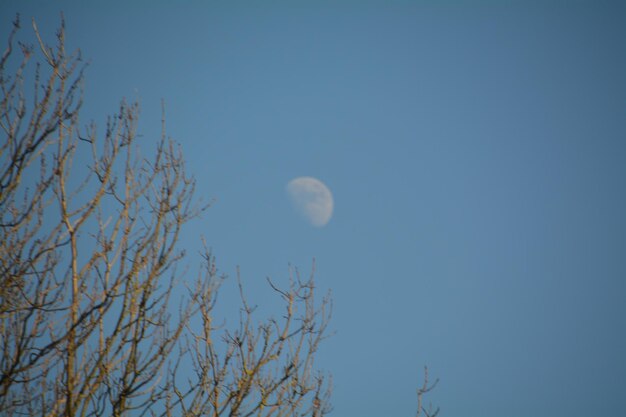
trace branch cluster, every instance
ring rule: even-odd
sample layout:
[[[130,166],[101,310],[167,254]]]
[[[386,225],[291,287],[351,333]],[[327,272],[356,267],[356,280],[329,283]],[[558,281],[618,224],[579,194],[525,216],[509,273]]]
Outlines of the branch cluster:
[[[84,127],[79,123],[84,65],[80,53],[66,53],[64,24],[59,28],[54,48],[44,43],[33,21],[37,46],[25,45],[14,41],[21,23],[16,19],[0,64],[0,127],[3,137],[0,143],[0,415],[86,416],[90,415],[283,416],[307,415],[320,416],[329,411],[330,384],[326,377],[314,370],[313,357],[326,332],[331,309],[328,297],[315,304],[313,278],[304,281],[294,272],[286,291],[271,284],[286,307],[282,319],[257,320],[243,293],[239,327],[232,331],[215,326],[213,312],[220,279],[209,251],[204,249],[202,270],[193,280],[178,266],[185,256],[178,243],[182,227],[206,208],[194,199],[195,180],[186,174],[181,149],[163,132],[150,159],[140,155],[137,135],[138,105],[122,102],[116,115],[109,118],[101,135],[94,124]],[[190,290],[181,303],[173,302],[182,283]],[[32,92],[24,84],[30,69],[35,74]],[[32,68],[31,62],[35,56],[42,57]],[[14,63],[16,44],[21,54]]]

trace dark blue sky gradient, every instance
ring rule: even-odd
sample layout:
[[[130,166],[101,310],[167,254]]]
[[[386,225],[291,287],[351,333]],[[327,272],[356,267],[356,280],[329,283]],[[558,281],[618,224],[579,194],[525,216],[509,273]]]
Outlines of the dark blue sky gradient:
[[[424,364],[442,381],[431,397],[446,417],[545,417],[622,416],[626,407],[626,67],[626,1],[446,1],[278,3],[188,2],[176,7],[150,3],[104,2],[96,7],[77,2],[2,2],[0,7],[5,35],[14,12],[20,11],[26,24],[33,15],[50,39],[58,23],[58,11],[66,12],[68,42],[91,61],[86,78],[84,121],[94,118],[101,126],[123,96],[142,101],[142,131],[148,144],[159,135],[161,98],[166,99],[168,132],[181,143],[190,169],[198,179],[198,193],[215,205],[188,229],[182,242],[194,254],[202,233],[214,251],[221,269],[232,277],[238,264],[250,295],[263,311],[281,314],[275,298],[267,298],[266,275],[284,281],[289,262],[307,273],[315,256],[320,289],[332,289],[336,307],[332,326],[336,333],[319,352],[319,365],[334,374],[335,417],[413,416],[416,390]],[[325,228],[313,229],[293,212],[283,189],[290,179],[305,175],[322,179],[335,194],[335,215]],[[234,280],[225,283],[222,306],[226,315],[235,301]]]

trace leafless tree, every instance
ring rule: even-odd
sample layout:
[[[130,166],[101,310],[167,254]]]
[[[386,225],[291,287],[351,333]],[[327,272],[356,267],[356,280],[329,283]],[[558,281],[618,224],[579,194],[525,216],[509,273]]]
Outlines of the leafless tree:
[[[425,417],[436,417],[439,413],[440,409],[438,407],[434,409],[430,403],[427,409],[423,404],[424,395],[428,393],[433,390],[436,386],[440,380],[436,379],[432,384],[429,381],[429,377],[428,368],[424,366],[424,377],[422,386],[417,388],[417,411],[416,416],[419,417],[423,412]]]
[[[201,267],[193,277],[181,263],[185,256],[178,242],[182,227],[207,208],[194,198],[195,180],[186,173],[181,150],[166,134],[164,121],[159,139],[140,145],[137,130],[139,105],[122,102],[116,114],[108,118],[104,129],[80,122],[84,65],[79,51],[69,53],[65,48],[65,26],[62,22],[53,47],[44,42],[33,20],[33,29],[37,40],[34,46],[15,41],[21,25],[17,17],[0,61],[0,123],[2,139],[0,143],[0,415],[93,416],[107,415],[198,416],[323,416],[330,411],[331,384],[328,376],[315,370],[313,358],[326,335],[332,305],[328,295],[316,302],[313,272],[305,280],[292,268],[287,289],[267,281],[285,308],[280,318],[258,319],[237,275],[241,297],[240,318],[234,330],[215,322],[214,309],[222,277],[218,272],[207,245],[200,254]],[[430,390],[427,379],[418,394],[418,414],[423,411],[422,396]],[[153,146],[148,158],[139,152]]]
[[[176,247],[182,227],[207,207],[197,204],[194,195],[195,180],[186,174],[182,155],[176,144],[166,136],[165,126],[151,158],[140,155],[137,135],[138,105],[123,103],[100,134],[94,123],[83,128],[79,121],[84,65],[79,52],[66,52],[64,23],[60,25],[54,48],[45,43],[33,21],[33,27],[38,41],[35,48],[15,41],[21,23],[16,18],[0,63],[0,122],[3,137],[0,150],[0,415],[179,415],[244,416],[323,415],[329,411],[330,385],[324,376],[313,369],[313,357],[326,331],[331,308],[328,297],[315,306],[313,279],[301,280],[294,271],[288,290],[273,287],[286,306],[283,318],[258,321],[243,295],[239,328],[233,331],[214,326],[213,311],[220,279],[208,249],[203,252],[203,269],[191,279],[179,264],[185,254]],[[187,287],[187,295],[179,301],[175,287]],[[32,87],[26,82],[29,77],[35,78]],[[31,65],[40,56],[42,62]]]

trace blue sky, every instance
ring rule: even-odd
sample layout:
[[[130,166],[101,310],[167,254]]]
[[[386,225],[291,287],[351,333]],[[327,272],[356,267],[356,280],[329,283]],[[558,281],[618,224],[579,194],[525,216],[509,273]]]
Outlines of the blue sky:
[[[320,350],[318,365],[334,374],[333,417],[411,416],[415,411],[415,394],[424,364],[442,381],[430,398],[446,417],[540,417],[619,416],[626,407],[626,117],[626,3],[619,1],[443,1],[255,3],[187,1],[180,5],[116,2],[86,5],[81,2],[1,2],[4,33],[15,12],[20,12],[25,23],[33,16],[51,40],[63,9],[69,45],[80,48],[91,63],[86,76],[83,121],[93,119],[102,125],[122,97],[141,100],[142,130],[147,144],[159,135],[162,98],[166,101],[168,133],[182,144],[189,168],[198,179],[198,194],[214,206],[188,229],[181,243],[195,249],[204,234],[223,272],[233,276],[238,265],[250,297],[269,312],[280,309],[276,298],[267,298],[266,276],[284,280],[290,263],[307,275],[315,256],[319,289],[332,290],[335,306],[332,328],[337,332]],[[335,213],[326,227],[312,228],[291,208],[284,186],[297,176],[313,176],[325,182],[334,194]],[[233,279],[224,287],[223,304],[234,302]]]

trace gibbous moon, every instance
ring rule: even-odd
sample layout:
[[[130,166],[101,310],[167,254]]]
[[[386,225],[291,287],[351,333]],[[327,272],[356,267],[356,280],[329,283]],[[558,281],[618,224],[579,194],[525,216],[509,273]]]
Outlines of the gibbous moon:
[[[287,185],[286,189],[288,194],[295,209],[310,223],[316,227],[321,227],[327,224],[332,216],[334,204],[332,194],[326,185],[317,179],[312,177],[299,177],[290,181]]]

